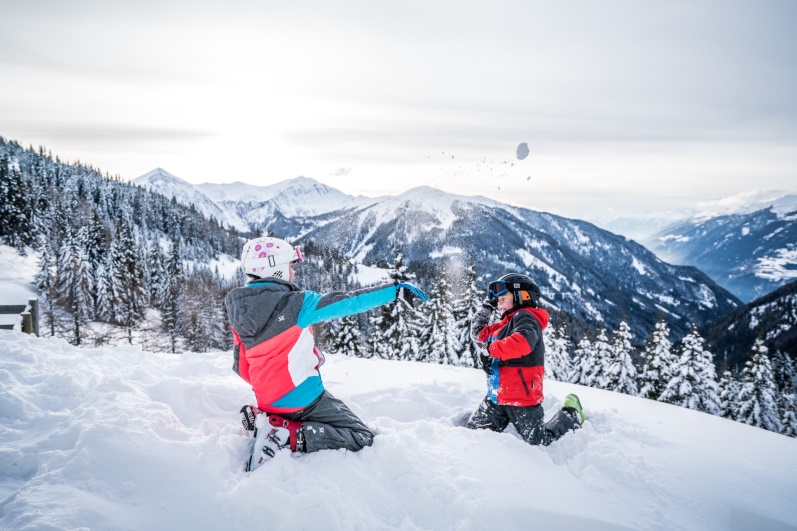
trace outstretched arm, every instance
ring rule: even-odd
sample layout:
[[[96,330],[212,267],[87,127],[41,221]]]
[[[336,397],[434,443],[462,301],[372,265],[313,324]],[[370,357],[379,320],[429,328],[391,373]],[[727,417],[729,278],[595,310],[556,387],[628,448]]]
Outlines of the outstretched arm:
[[[303,328],[320,322],[364,312],[383,305],[396,299],[396,286],[391,283],[348,292],[333,292],[323,295],[310,291],[306,291],[304,300],[298,316],[297,324]]]

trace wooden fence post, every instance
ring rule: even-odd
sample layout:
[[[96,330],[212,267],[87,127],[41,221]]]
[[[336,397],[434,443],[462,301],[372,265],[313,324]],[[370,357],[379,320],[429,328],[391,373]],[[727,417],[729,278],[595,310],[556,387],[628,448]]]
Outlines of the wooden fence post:
[[[28,302],[30,309],[32,324],[31,332],[38,337],[40,337],[39,330],[39,306],[37,298],[29,298]]]
[[[33,330],[33,324],[32,319],[31,312],[25,311],[20,314],[22,318],[22,322],[21,331],[27,334],[32,334]]]

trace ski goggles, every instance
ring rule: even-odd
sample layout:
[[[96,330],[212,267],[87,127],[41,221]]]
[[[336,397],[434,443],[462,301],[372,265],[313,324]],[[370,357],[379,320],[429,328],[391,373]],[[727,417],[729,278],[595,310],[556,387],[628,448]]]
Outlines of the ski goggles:
[[[284,251],[280,253],[267,256],[268,260],[268,264],[270,267],[274,267],[279,264],[284,264],[288,263],[292,265],[304,261],[304,259],[300,248],[297,244],[293,249]]]
[[[304,259],[299,245],[298,245],[294,247],[294,251],[293,258],[290,263],[293,264],[299,263],[304,261]]]
[[[505,281],[501,280],[490,282],[489,286],[489,290],[490,298],[496,298],[506,293],[507,293],[508,289]]]

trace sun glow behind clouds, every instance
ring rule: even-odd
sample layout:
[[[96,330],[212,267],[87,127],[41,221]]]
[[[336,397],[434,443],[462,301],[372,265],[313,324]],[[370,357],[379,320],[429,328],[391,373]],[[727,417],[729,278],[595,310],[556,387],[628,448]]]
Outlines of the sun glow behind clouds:
[[[793,189],[797,139],[795,61],[786,7],[765,2],[756,6],[733,2],[644,6],[581,3],[569,11],[545,2],[376,3],[348,0],[333,3],[209,3],[170,1],[141,3],[133,10],[114,3],[91,1],[68,5],[60,2],[15,3],[4,8],[4,34],[0,39],[0,77],[12,80],[0,92],[0,135],[27,144],[44,145],[63,159],[84,161],[130,180],[158,166],[190,182],[246,182],[267,184],[304,174],[351,193],[397,193],[422,183],[458,193],[480,193],[510,203],[577,215],[603,204],[620,208],[660,208],[668,201],[712,200],[756,187]],[[531,154],[519,161],[515,149],[526,141]]]

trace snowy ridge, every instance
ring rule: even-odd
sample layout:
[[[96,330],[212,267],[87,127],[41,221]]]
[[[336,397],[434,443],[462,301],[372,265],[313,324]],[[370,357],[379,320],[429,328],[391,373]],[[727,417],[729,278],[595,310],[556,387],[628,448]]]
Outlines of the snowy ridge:
[[[438,365],[329,356],[324,368],[326,385],[378,433],[373,446],[358,453],[327,451],[293,457],[286,451],[250,475],[241,470],[247,446],[237,409],[253,400],[249,386],[230,370],[230,353],[154,354],[130,347],[78,349],[61,340],[37,338],[9,332],[0,334],[0,374],[4,374],[0,413],[7,428],[0,429],[0,527],[7,529],[252,529],[253,522],[265,529],[391,530],[396,529],[529,529],[529,521],[543,529],[773,529],[797,526],[794,439],[677,406],[546,379],[546,419],[552,415],[568,392],[579,394],[588,419],[584,427],[547,447],[530,447],[513,432],[472,431],[461,427],[486,390],[483,373],[477,370]]]
[[[241,203],[253,205],[261,205],[267,202],[287,216],[296,216],[301,217],[316,216],[369,203],[370,199],[361,197],[355,198],[309,178],[299,177],[267,186],[250,185],[238,182],[231,184],[201,184],[196,187],[217,203]],[[263,219],[264,210],[254,210],[251,221]]]

